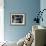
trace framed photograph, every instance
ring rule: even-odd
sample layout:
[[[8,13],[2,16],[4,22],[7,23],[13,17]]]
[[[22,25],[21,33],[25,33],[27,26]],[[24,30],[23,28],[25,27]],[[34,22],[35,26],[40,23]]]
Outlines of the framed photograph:
[[[23,14],[11,14],[11,24],[14,25],[24,25],[25,23],[25,15]]]

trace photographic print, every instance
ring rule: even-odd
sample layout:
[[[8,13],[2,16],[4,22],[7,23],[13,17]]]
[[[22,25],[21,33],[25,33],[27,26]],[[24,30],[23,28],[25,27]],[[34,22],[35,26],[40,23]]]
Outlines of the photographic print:
[[[14,25],[24,25],[25,23],[25,15],[23,14],[11,14],[11,24]]]

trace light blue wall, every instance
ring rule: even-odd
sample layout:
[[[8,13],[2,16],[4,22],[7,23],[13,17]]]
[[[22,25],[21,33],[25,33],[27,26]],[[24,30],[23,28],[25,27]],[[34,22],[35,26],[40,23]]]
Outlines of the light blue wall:
[[[39,11],[40,7],[40,0],[4,0],[4,36],[5,40],[10,41],[17,41],[21,38],[25,36],[30,30],[31,32],[32,26],[33,23],[34,25],[33,19],[35,18],[33,17],[37,17],[36,16],[35,12]],[[10,13],[14,12],[13,11],[16,13],[21,12],[19,13],[24,13],[26,17],[26,24],[23,26],[14,26],[10,25]]]
[[[43,23],[41,20],[40,25],[41,25],[46,27],[46,10],[43,12],[42,18],[43,16]],[[41,0],[40,3],[40,7],[41,11],[44,9],[46,9],[46,4],[46,0]]]

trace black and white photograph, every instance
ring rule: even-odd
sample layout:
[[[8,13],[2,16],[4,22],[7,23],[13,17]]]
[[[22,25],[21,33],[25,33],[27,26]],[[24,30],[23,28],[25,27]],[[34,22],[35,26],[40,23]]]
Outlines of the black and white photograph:
[[[11,14],[11,24],[14,25],[24,25],[25,23],[25,15],[23,14]]]

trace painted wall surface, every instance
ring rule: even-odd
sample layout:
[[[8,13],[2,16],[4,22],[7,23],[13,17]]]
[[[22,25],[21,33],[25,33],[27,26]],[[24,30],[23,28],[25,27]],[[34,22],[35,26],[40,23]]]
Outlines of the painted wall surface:
[[[40,25],[41,25],[46,27],[46,10],[43,12],[42,18],[43,16],[43,23],[41,20]],[[40,3],[40,7],[41,11],[44,9],[46,9],[46,4],[46,0],[41,0]]]
[[[3,0],[0,0],[0,42],[4,41],[4,9],[3,6],[4,8],[4,4]]]
[[[34,24],[33,20],[35,16],[36,17],[38,15],[34,14],[39,11],[40,7],[40,0],[4,0],[4,39],[8,41],[17,41],[21,38],[25,36],[30,30],[31,32],[32,26],[32,24]],[[23,26],[12,26],[10,23],[10,13],[13,13],[11,12],[20,13],[24,13],[26,17],[26,24]]]

